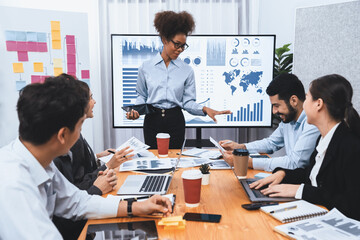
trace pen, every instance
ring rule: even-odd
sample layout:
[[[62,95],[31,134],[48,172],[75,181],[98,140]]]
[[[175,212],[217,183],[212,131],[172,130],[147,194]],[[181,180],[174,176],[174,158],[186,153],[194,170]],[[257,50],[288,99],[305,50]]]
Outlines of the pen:
[[[233,141],[230,140],[228,141],[223,143],[222,145],[231,143]]]
[[[281,212],[289,210],[296,209],[297,207],[297,205],[293,205],[295,206],[291,206],[284,208],[278,209],[271,211],[270,210],[270,214]]]
[[[110,153],[115,154],[115,152],[111,150],[106,150]]]

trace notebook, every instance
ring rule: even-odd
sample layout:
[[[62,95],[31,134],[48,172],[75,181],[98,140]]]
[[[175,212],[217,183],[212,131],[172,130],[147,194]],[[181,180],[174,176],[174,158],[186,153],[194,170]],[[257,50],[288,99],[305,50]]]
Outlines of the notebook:
[[[317,240],[352,240],[359,239],[360,235],[360,222],[356,220],[347,217],[335,208],[334,207],[331,211],[324,215],[318,217],[290,223],[280,225],[275,227],[273,230],[287,237],[292,239]]]
[[[292,222],[296,221],[310,218],[326,214],[329,211],[308,202],[304,200],[300,200],[298,201],[290,202],[277,205],[273,206],[265,206],[260,208],[260,210],[270,215],[283,223]]]
[[[249,188],[251,187],[248,185],[258,180],[259,179],[253,179],[251,178],[247,179],[239,179],[239,181],[250,200],[252,202],[284,202],[297,200],[295,198],[275,197],[271,197],[264,195],[259,191],[266,187],[264,187],[258,190]]]
[[[170,185],[173,175],[177,168],[185,145],[186,139],[185,139],[182,146],[180,153],[176,162],[175,166],[170,173],[170,175],[164,174],[140,175],[129,175],[123,184],[120,188],[117,193],[119,195],[150,195],[159,194],[161,195],[166,193]]]

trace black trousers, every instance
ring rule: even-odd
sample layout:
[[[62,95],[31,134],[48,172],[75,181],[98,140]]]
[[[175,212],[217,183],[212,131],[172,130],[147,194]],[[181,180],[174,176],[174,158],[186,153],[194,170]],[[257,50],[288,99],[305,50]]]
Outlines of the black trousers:
[[[150,149],[157,149],[157,144],[156,137],[157,133],[168,133],[170,136],[170,140],[169,149],[181,149],[185,136],[185,119],[180,107],[169,109],[165,109],[167,110],[156,108],[154,106],[155,113],[147,114],[145,117],[143,130],[144,134],[145,143],[150,146]]]

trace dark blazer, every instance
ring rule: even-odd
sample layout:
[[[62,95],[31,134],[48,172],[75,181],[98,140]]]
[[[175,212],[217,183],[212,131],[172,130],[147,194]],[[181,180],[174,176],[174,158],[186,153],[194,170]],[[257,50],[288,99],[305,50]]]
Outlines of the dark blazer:
[[[98,168],[95,155],[90,147],[81,134],[78,140],[70,150],[72,153],[72,162],[69,155],[60,156],[53,160],[55,164],[59,170],[69,181],[82,190],[86,190],[89,194],[94,195],[102,195],[101,190],[95,186],[93,184],[97,177],[99,171],[104,171],[107,167],[104,165]],[[53,216],[53,221],[55,225],[58,229],[64,239],[69,240],[75,240],[77,239],[86,223],[86,220],[72,221],[74,220],[66,219],[57,216]]]
[[[360,169],[360,139],[342,122],[336,130],[328,146],[324,159],[317,176],[318,187],[313,187],[309,178],[312,169],[315,164],[315,158],[317,154],[316,148],[310,158],[310,164],[307,168],[290,170],[278,168],[273,171],[284,170],[286,175],[282,182],[283,183],[297,184],[304,183],[302,199],[312,203],[322,205],[329,209],[336,208],[348,217],[358,220],[360,220],[360,181],[359,177]]]
[[[72,153],[72,157],[73,161],[72,162],[69,155],[60,156],[53,160],[55,164],[59,170],[69,181],[82,190],[86,190],[89,194],[96,195],[102,195],[101,190],[95,186],[93,184],[97,177],[99,171],[104,171],[107,167],[104,165],[98,168],[95,156],[91,148],[81,134],[78,140],[70,150]]]

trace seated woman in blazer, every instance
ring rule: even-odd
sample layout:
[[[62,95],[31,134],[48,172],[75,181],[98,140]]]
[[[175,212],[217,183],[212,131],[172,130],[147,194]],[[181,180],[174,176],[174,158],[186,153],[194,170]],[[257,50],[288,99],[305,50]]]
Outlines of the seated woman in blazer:
[[[360,183],[358,176],[360,169],[360,119],[358,113],[352,106],[351,102],[353,91],[351,84],[343,77],[335,74],[321,77],[312,82],[304,103],[304,107],[309,123],[317,126],[321,134],[318,140],[317,146],[310,158],[310,166],[304,169],[301,168],[292,170],[279,168],[275,169],[272,175],[256,182],[251,185],[252,188],[258,189],[269,183],[269,187],[261,191],[264,194],[274,197],[294,197],[298,199],[303,199],[312,203],[323,205],[329,209],[336,208],[348,217],[360,220]]]

